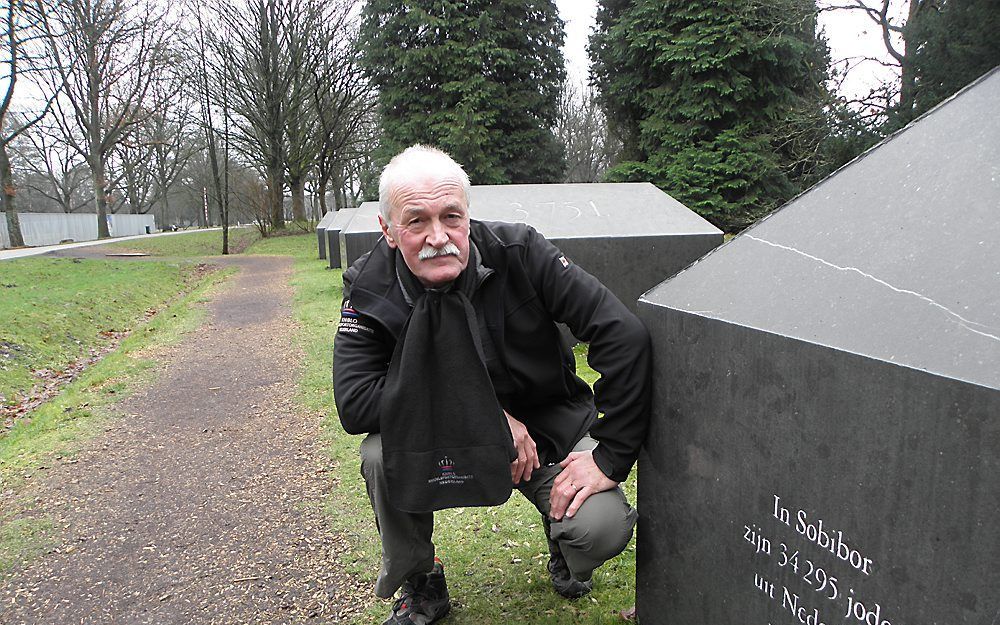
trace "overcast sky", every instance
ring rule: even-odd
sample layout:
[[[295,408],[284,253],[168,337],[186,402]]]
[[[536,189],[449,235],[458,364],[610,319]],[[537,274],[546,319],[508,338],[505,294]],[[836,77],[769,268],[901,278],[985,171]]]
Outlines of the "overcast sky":
[[[880,32],[870,20],[858,11],[841,11],[821,13],[821,24],[825,30],[831,50],[832,60],[836,63],[850,61],[852,66],[862,57],[886,57]],[[570,77],[578,82],[586,82],[589,61],[586,52],[587,40],[595,22],[597,0],[556,0],[560,15],[566,23],[566,40],[564,51]],[[866,62],[850,71],[840,93],[847,96],[867,93],[868,89],[878,84],[879,79],[885,79],[891,75],[875,63]],[[893,0],[897,14],[902,4],[901,0]]]

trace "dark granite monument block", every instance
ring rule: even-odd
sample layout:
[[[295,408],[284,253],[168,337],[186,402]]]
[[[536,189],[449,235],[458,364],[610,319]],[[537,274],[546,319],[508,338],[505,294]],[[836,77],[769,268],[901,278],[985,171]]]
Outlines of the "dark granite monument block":
[[[563,251],[572,260],[602,281],[627,305],[634,310],[639,296],[667,276],[672,275],[721,243],[722,232],[654,186],[647,183],[618,183],[614,184],[571,184],[472,186],[470,208],[473,218],[485,221],[525,222],[532,225]],[[348,264],[370,249],[381,235],[377,221],[377,203],[371,203],[370,216],[362,211],[345,233]]]
[[[342,233],[346,255],[345,267],[349,267],[357,259],[372,249],[381,237],[382,233],[378,221],[378,202],[364,202],[357,209],[354,217]]]
[[[326,230],[337,214],[334,210],[325,214],[318,224],[316,229],[318,241],[318,256],[321,261],[327,258],[326,249],[327,251]]]
[[[1000,72],[995,71],[733,240],[643,296],[638,312],[651,331],[654,349],[654,411],[650,434],[639,464],[638,615],[642,625],[992,625],[1000,622],[1000,245],[1000,116]]]
[[[334,213],[334,217],[328,225],[325,231],[329,253],[329,269],[342,268],[342,231],[349,225],[358,208],[342,208]]]

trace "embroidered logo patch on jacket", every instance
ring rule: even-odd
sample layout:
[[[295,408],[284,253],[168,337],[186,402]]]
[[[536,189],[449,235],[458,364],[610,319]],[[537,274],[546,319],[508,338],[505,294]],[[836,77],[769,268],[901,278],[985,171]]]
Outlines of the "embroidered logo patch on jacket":
[[[362,317],[360,317],[356,310],[350,305],[350,299],[344,301],[341,313],[341,318],[338,327],[338,333],[347,334],[358,334],[359,332],[374,333],[373,329],[365,324]]]

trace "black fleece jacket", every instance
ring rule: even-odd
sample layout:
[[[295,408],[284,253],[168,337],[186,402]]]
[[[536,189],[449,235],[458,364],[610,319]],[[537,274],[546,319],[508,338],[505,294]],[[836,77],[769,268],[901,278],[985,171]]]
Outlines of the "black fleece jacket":
[[[648,333],[640,321],[598,280],[573,263],[529,225],[471,221],[471,238],[481,258],[479,285],[471,299],[478,317],[487,367],[500,404],[510,415],[524,423],[537,445],[542,462],[560,462],[587,431],[600,443],[593,453],[597,465],[610,479],[621,482],[628,476],[646,434],[650,411],[650,350]],[[334,349],[334,389],[339,416],[346,431],[354,434],[379,432],[380,396],[396,341],[411,310],[395,272],[398,255],[382,240],[344,273],[344,303]],[[601,376],[595,385],[596,397],[575,372],[575,360],[554,322],[564,322],[577,338],[590,343],[588,362]],[[446,393],[455,380],[444,380],[429,392]]]

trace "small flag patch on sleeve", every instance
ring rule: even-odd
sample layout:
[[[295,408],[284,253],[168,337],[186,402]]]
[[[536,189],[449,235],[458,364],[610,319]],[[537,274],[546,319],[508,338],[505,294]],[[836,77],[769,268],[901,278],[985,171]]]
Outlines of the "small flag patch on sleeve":
[[[561,263],[564,268],[568,268],[571,262],[567,259],[565,255],[562,255],[558,257],[559,262]]]

